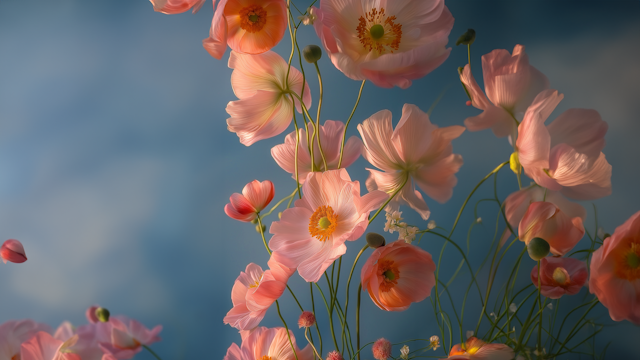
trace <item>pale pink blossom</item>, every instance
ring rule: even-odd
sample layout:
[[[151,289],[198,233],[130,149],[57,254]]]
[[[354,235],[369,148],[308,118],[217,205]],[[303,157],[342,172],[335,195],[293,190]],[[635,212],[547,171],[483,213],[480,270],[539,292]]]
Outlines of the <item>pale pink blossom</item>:
[[[494,50],[488,54],[482,56],[482,64],[483,76],[486,94],[482,92],[471,72],[470,64],[466,65],[459,77],[467,90],[471,98],[471,105],[483,111],[481,114],[465,119],[465,126],[471,131],[477,131],[491,128],[497,138],[515,134],[517,127],[515,117],[525,111],[538,93],[549,88],[549,82],[546,76],[530,65],[524,46],[516,44],[512,54],[502,48]]]
[[[20,354],[21,344],[27,341],[41,331],[49,333],[53,330],[46,324],[37,323],[32,320],[28,319],[19,321],[11,320],[0,325],[0,359],[7,360],[20,358]]]
[[[557,256],[563,256],[573,248],[580,240],[583,236],[585,232],[581,217],[571,217],[560,210],[557,206],[552,203],[539,201],[531,203],[528,208],[521,221],[518,229],[519,239],[527,244],[534,238],[543,238],[550,246],[550,252]]]
[[[546,297],[553,299],[557,299],[566,294],[571,295],[577,294],[584,285],[588,277],[587,268],[585,262],[573,258],[559,257],[548,257],[540,259],[541,267],[540,274],[541,294]],[[531,279],[534,285],[538,288],[538,267],[536,264],[531,272]]]
[[[269,233],[274,234],[269,243],[270,247],[285,266],[298,269],[299,274],[308,282],[317,282],[325,270],[338,258],[346,252],[345,241],[353,241],[361,237],[368,225],[369,213],[381,206],[384,201],[388,199],[388,195],[381,191],[372,191],[361,197],[359,181],[352,181],[345,169],[310,173],[307,177],[302,189],[303,193],[302,199],[296,200],[295,207],[284,210],[280,221],[273,222]]]
[[[258,55],[241,54],[233,51],[229,59],[229,67],[234,69],[231,76],[231,83],[234,93],[240,99],[228,103],[226,110],[231,117],[227,120],[228,130],[237,134],[242,144],[249,146],[257,141],[275,136],[285,131],[293,119],[294,104],[298,112],[302,112],[300,102],[287,91],[291,91],[299,95],[308,109],[311,105],[311,94],[308,84],[304,83],[304,93],[302,97],[303,76],[296,68],[290,67],[281,56],[271,51]]]
[[[268,309],[282,294],[286,288],[287,282],[295,270],[282,265],[278,260],[276,256],[272,256],[268,262],[269,270],[263,271],[261,267],[253,263],[248,264],[245,271],[240,273],[234,284],[231,295],[232,298],[233,308],[228,312],[223,321],[239,330],[250,330],[256,327],[264,317]]]
[[[463,162],[461,155],[452,153],[451,141],[461,135],[464,130],[463,126],[451,126],[440,128],[430,122],[429,116],[414,105],[404,104],[402,116],[394,131],[392,127],[392,113],[385,109],[373,115],[358,126],[365,148],[363,155],[370,163],[381,170],[366,169],[371,173],[365,184],[370,191],[380,190],[392,195],[402,185],[402,189],[389,204],[389,210],[397,210],[400,203],[405,203],[418,212],[425,221],[431,216],[429,209],[423,198],[422,194],[415,189],[416,185],[432,198],[441,203],[450,199],[457,181],[456,175]]]
[[[243,334],[242,345],[240,346],[234,343],[229,348],[223,360],[252,360],[261,359],[284,360],[312,360],[314,356],[311,346],[307,345],[304,349],[300,350],[296,343],[295,337],[292,331],[287,332],[284,327],[274,328],[258,327],[251,332]],[[295,349],[295,355],[289,340],[289,336]]]
[[[259,213],[261,211],[266,208],[273,198],[275,193],[274,186],[272,182],[268,180],[262,182],[255,180],[245,185],[242,191],[242,194],[236,193],[232,194],[230,198],[230,203],[226,204],[224,210],[227,215],[232,218],[240,221],[249,222],[255,219]]]
[[[515,355],[514,351],[508,346],[504,344],[495,344],[487,343],[475,337],[470,337],[465,343],[464,349],[460,344],[456,344],[451,348],[448,359],[451,360],[461,360],[465,359],[474,360],[512,360]]]
[[[328,169],[332,170],[337,169],[340,157],[340,148],[345,124],[339,121],[327,120],[324,125],[320,125],[320,139]],[[271,154],[280,167],[287,172],[292,174],[292,178],[296,178],[295,169],[295,159],[296,133],[292,132],[286,136],[284,144],[274,146],[271,150]],[[311,157],[308,145],[308,138],[313,139],[315,131],[311,126],[309,137],[304,129],[299,129],[299,135],[300,142],[298,146],[298,180],[302,184],[311,170]],[[362,152],[362,142],[357,136],[352,136],[345,142],[342,162],[341,167],[346,168],[356,161]],[[316,140],[313,140],[314,161],[316,171],[325,171],[322,157]]]
[[[361,278],[362,288],[368,292],[373,302],[380,308],[387,311],[405,311],[412,303],[421,301],[429,296],[436,280],[434,274],[436,267],[430,254],[417,246],[409,244],[401,239],[389,244],[375,249],[361,270]]]
[[[424,76],[436,68],[446,60],[452,48],[446,48],[449,34],[453,26],[454,20],[443,0],[384,0],[380,1],[360,0],[320,0],[320,9],[316,9],[317,19],[313,22],[316,32],[334,65],[348,77],[355,80],[370,80],[377,86],[389,88],[395,86],[405,89],[410,86],[413,80]]]
[[[80,356],[68,350],[77,340],[77,336],[74,336],[65,342],[56,339],[46,332],[40,331],[27,341],[21,344],[20,360],[82,360]]]
[[[7,261],[15,263],[24,263],[27,259],[24,248],[21,242],[14,239],[10,239],[6,240],[0,248],[0,257],[6,265]]]
[[[166,14],[177,14],[185,12],[191,9],[194,14],[199,11],[202,6],[207,0],[150,0],[154,8],[154,11],[159,12]],[[214,5],[216,0],[213,0]]]
[[[287,12],[285,0],[220,0],[213,16],[208,38],[203,40],[203,46],[213,58],[221,59],[228,45],[235,52],[250,54],[261,54],[273,48],[282,38],[287,26]],[[213,2],[215,8],[215,0]]]
[[[162,339],[158,335],[162,329],[161,324],[150,330],[136,320],[130,319],[124,316],[114,316],[109,319],[111,327],[110,341],[107,343],[99,343],[100,348],[107,354],[109,354],[118,359],[131,359],[134,355],[142,350],[142,345],[149,345]]]
[[[640,325],[640,278],[640,212],[637,212],[615,230],[613,234],[605,239],[603,245],[593,253],[590,265],[589,291],[596,296],[601,303],[609,310],[610,317],[615,321],[627,320],[635,324]]]
[[[551,190],[559,191],[565,196],[580,200],[594,199],[609,195],[611,191],[611,166],[601,151],[605,144],[604,137],[608,127],[597,111],[588,109],[568,109],[547,126],[543,124],[564,96],[553,90],[545,90],[538,95],[526,112],[523,120],[518,129],[518,138],[516,144],[519,154],[519,160],[527,175],[540,185]]]

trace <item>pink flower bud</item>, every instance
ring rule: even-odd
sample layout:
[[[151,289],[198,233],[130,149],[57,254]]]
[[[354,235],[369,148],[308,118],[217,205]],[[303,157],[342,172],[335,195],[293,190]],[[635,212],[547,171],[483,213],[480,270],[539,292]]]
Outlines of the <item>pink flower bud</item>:
[[[375,359],[380,360],[385,360],[391,356],[391,343],[387,340],[384,338],[379,338],[374,344],[372,348],[373,355]]]
[[[300,316],[298,322],[299,327],[302,328],[308,328],[312,326],[316,323],[316,319],[313,313],[308,311],[304,311]]]
[[[272,182],[267,180],[261,182],[254,180],[243,188],[242,194],[234,193],[230,198],[230,203],[226,204],[224,210],[227,215],[232,218],[240,221],[249,222],[256,219],[258,213],[261,211],[270,203],[274,196],[275,190]]]
[[[344,360],[344,359],[340,352],[336,351],[332,351],[327,354],[326,360]]]
[[[0,258],[2,258],[3,262],[7,264],[7,261],[15,263],[24,263],[27,259],[23,245],[17,240],[11,239],[6,240],[0,248]]]

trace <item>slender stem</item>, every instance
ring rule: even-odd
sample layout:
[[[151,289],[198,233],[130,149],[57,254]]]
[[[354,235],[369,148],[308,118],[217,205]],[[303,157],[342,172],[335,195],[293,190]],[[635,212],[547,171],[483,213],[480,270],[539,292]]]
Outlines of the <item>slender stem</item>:
[[[369,220],[369,224],[373,223],[372,222],[378,215],[389,203],[402,189],[407,183],[409,178],[409,174],[405,174],[405,177],[404,181],[401,186],[397,188],[389,198],[377,211]]]
[[[258,214],[257,216],[258,224],[260,231],[261,236],[265,247],[270,256],[272,253],[266,241],[264,234],[263,226],[260,215]]]
[[[263,218],[269,215],[286,200],[290,199],[291,198],[295,195],[298,190],[297,188],[295,189],[294,189],[293,193],[286,197],[282,199],[277,203],[267,212],[263,214],[262,215]]]
[[[282,316],[281,313],[278,300],[275,301],[277,307],[277,311],[280,318],[283,323],[284,326],[287,333],[288,339],[293,352],[295,356],[296,360],[298,360],[298,356],[292,341],[291,339],[291,335],[290,333],[287,325],[286,322]]]
[[[316,324],[315,324],[319,339],[320,343],[320,352],[322,353],[323,346],[322,343],[322,339],[318,323],[315,310],[315,305],[313,291],[313,283],[309,283],[310,287],[310,293],[312,305],[312,309],[314,316],[316,319]]]
[[[309,329],[310,328],[305,328],[305,337],[311,346],[316,356],[321,360],[323,360],[322,359],[321,355],[319,355],[316,349],[311,340],[310,341],[308,335]]]
[[[361,300],[362,284],[361,282],[358,288],[357,301],[356,320],[357,348],[360,349],[360,310]],[[360,360],[360,353],[358,350],[358,360]]]
[[[298,195],[301,200],[301,194],[299,178],[298,156],[298,152],[300,140],[300,135],[297,123],[295,105],[292,108],[293,117],[296,136],[296,140],[294,158],[294,169],[297,191]],[[292,104],[296,104],[293,98],[294,97],[290,95],[291,100]]]
[[[328,167],[321,143],[320,134],[319,135],[320,129],[320,116],[322,104],[323,94],[323,84],[321,74],[317,62],[314,63],[318,75],[319,85],[319,101],[317,109],[316,124],[316,128],[315,135],[320,152],[323,162],[324,167],[324,171],[328,171]]]
[[[319,291],[322,297],[329,315],[329,324],[334,343],[336,350],[339,348],[338,346],[333,327],[333,322],[329,306],[325,296],[320,287],[316,282],[315,284]]]
[[[538,356],[541,360],[542,358],[542,348],[541,344],[542,330],[542,320],[543,310],[541,298],[541,262],[539,259],[538,261],[538,303],[540,311],[540,314],[538,326],[538,339],[537,344]]]
[[[361,85],[360,88],[356,102],[349,117],[346,122],[344,128],[343,135],[341,143],[340,152],[339,162],[338,165],[338,169],[342,167],[341,166],[343,158],[344,149],[346,137],[347,129],[352,118],[357,108],[361,98],[362,93],[366,80],[363,80]]]
[[[161,360],[162,360],[159,355],[155,352],[149,347],[146,345],[142,345],[143,347],[144,348],[150,352],[156,359]]]
[[[345,321],[343,322],[342,331],[342,336],[344,336],[345,330],[345,325],[346,323],[349,300],[349,294],[350,284],[355,267],[360,257],[369,246],[368,245],[364,245],[364,246],[357,255],[352,266],[347,282],[346,289],[346,298],[345,302],[344,315]],[[344,350],[344,345],[343,348]]]

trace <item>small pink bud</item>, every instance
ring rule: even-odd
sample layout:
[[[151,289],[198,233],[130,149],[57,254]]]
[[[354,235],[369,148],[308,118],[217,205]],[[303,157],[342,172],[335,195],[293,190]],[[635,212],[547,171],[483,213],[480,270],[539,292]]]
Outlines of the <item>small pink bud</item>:
[[[85,315],[89,323],[95,324],[95,323],[99,322],[99,320],[96,314],[96,310],[100,308],[98,305],[93,305],[95,306],[92,306],[86,310]]]
[[[308,328],[312,326],[316,323],[316,319],[313,313],[308,311],[304,311],[300,316],[298,322],[299,328]]]
[[[23,245],[17,240],[13,239],[8,239],[10,240],[6,240],[0,248],[0,257],[6,265],[7,261],[15,263],[24,263],[27,259]]]
[[[388,359],[391,355],[391,343],[387,340],[384,338],[379,338],[374,344],[372,348],[373,355],[375,359],[380,360],[384,360]]]
[[[343,357],[340,352],[336,351],[332,351],[327,354],[326,360],[344,360]]]
[[[473,103],[469,100],[467,100],[465,104],[467,105],[465,106],[471,106],[472,104]]]

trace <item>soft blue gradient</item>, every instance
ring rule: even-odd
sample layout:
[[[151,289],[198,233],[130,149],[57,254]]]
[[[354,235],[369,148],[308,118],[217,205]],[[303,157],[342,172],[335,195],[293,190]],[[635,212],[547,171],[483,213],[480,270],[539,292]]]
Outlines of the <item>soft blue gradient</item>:
[[[236,99],[229,84],[228,52],[221,62],[210,57],[200,44],[208,34],[213,9],[209,1],[199,13],[169,16],[155,13],[147,1],[7,0],[0,2],[0,238],[21,239],[30,261],[0,266],[1,303],[0,322],[28,317],[56,326],[65,319],[82,325],[86,307],[97,303],[149,325],[163,324],[163,342],[152,346],[165,359],[222,358],[231,342],[241,342],[236,330],[221,323],[231,306],[230,293],[234,280],[250,261],[265,266],[268,258],[254,226],[229,219],[222,210],[230,195],[254,179],[271,179],[276,185],[276,199],[290,194],[295,184],[271,159],[270,148],[283,141],[283,135],[245,147],[226,128],[225,104]],[[469,27],[479,34],[472,48],[472,66],[480,70],[480,56],[500,47],[511,51],[516,44],[525,44],[530,60],[565,97],[551,118],[572,107],[595,108],[609,124],[605,153],[613,168],[613,195],[593,202],[599,209],[599,225],[610,233],[640,208],[640,193],[637,188],[640,121],[640,75],[639,60],[640,5],[638,1],[595,2],[521,1],[482,2],[452,1],[446,3],[456,20],[449,44]],[[389,109],[398,121],[403,103],[413,103],[425,110],[445,91],[431,118],[439,126],[457,125],[480,111],[463,105],[467,99],[457,77],[457,67],[466,64],[466,48],[455,46],[447,62],[408,89],[380,89],[368,83],[348,133],[357,134],[355,125],[381,109]],[[444,205],[426,199],[438,224],[449,229],[462,201],[482,177],[510,156],[511,146],[486,131],[464,134],[452,144],[465,161],[452,199]],[[383,336],[393,341],[435,335],[437,328],[429,299],[401,313],[384,313],[364,293],[362,313],[363,344]],[[360,86],[337,71],[325,56],[320,62],[325,88],[323,119],[347,120]],[[612,340],[607,357],[633,357],[640,329],[625,321],[607,329],[598,339],[599,349]],[[493,235],[497,211],[493,205],[479,205],[483,223],[471,232],[471,263],[479,267]],[[497,179],[501,200],[518,187],[512,174],[505,170]],[[442,266],[445,281],[456,268],[460,258],[449,246]],[[288,323],[294,327],[299,311],[287,293],[281,301]],[[469,207],[454,237],[464,247],[467,230],[475,218]],[[470,296],[464,331],[475,328],[480,305]],[[309,304],[308,285],[295,274],[290,283],[304,304]],[[365,183],[367,162],[361,158],[348,170],[353,178]],[[426,236],[419,244],[437,257],[443,241]],[[469,279],[468,273],[451,289],[459,307]],[[320,43],[311,27],[302,27],[299,44]],[[348,269],[364,240],[350,243],[343,267]],[[313,66],[305,66],[316,105],[318,89]],[[270,309],[262,325],[282,326],[275,309]],[[287,36],[274,50],[286,57],[291,49]],[[407,222],[426,227],[412,210],[404,209]],[[612,325],[603,306],[597,306],[596,319]],[[585,290],[560,306],[570,309],[589,291]],[[472,202],[492,195],[492,185],[486,184]],[[583,204],[589,210],[588,231],[595,232],[591,202]],[[526,285],[532,261],[521,268],[520,280]],[[505,260],[498,275],[498,285],[505,279],[510,260]],[[369,229],[382,232],[384,221],[381,217]],[[329,334],[324,334],[325,352],[332,350]],[[522,248],[517,243],[509,254],[516,256]],[[317,313],[324,311],[320,299],[316,298]],[[303,343],[303,333],[295,328],[295,336]],[[487,271],[479,276],[486,285]],[[303,9],[308,3],[295,1]]]

